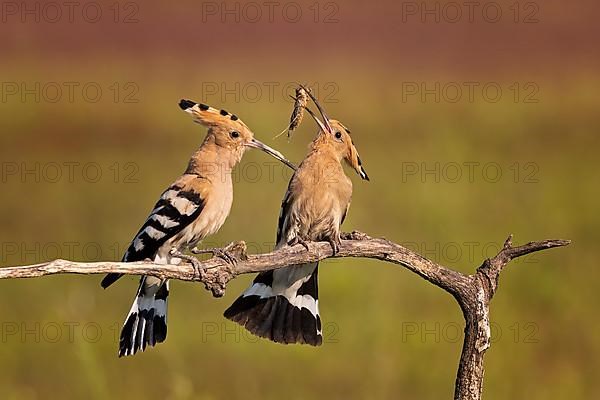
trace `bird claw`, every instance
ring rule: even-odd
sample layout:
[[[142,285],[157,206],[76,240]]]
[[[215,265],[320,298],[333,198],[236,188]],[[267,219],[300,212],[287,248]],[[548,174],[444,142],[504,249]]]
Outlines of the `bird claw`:
[[[200,262],[197,258],[183,253],[176,248],[172,248],[169,253],[173,256],[184,260],[191,264],[195,274],[195,278],[202,280],[204,276],[204,270],[201,266]]]
[[[292,247],[298,244],[302,245],[307,251],[309,251],[309,247],[307,242],[304,240],[296,236],[287,243],[288,245]]]
[[[340,243],[337,241],[333,239],[328,240],[328,241],[332,249],[333,255],[335,256],[339,251],[339,247]]]
[[[226,262],[234,266],[237,264],[237,259],[231,252],[224,248],[223,249],[217,248],[216,249],[212,249],[214,250],[213,255],[214,257],[218,257],[222,259]]]
[[[205,254],[209,253],[213,255],[213,257],[217,257],[222,259],[229,264],[236,266],[239,259],[244,260],[248,258],[246,253],[247,247],[244,241],[239,242],[233,242],[223,248],[198,249],[197,247],[192,248],[190,251],[195,254]]]
[[[200,248],[199,250],[196,246],[192,248],[190,248],[190,252],[194,254],[202,254],[203,252]]]

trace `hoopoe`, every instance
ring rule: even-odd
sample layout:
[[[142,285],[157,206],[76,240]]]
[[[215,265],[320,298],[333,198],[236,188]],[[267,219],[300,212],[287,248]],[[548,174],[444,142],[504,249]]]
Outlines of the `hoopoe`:
[[[161,264],[176,264],[187,257],[181,252],[194,246],[206,237],[217,232],[223,224],[230,211],[233,199],[232,170],[240,161],[247,147],[260,149],[291,167],[295,168],[282,154],[255,139],[253,133],[236,115],[188,100],[181,100],[179,106],[193,117],[194,121],[208,127],[207,135],[199,148],[192,156],[184,173],[164,191],[146,221],[132,241],[123,258],[125,262],[139,261],[149,259]],[[134,354],[165,340],[167,332],[167,300],[169,293],[168,281],[150,276],[142,276],[137,293],[121,332],[119,347],[119,357]],[[198,250],[194,247],[193,253],[211,252],[232,262],[231,256],[221,249]],[[101,284],[105,289],[123,275],[111,273],[104,278]]]
[[[319,125],[319,132],[311,144],[309,152],[292,177],[282,203],[277,232],[276,249],[286,245],[302,244],[308,248],[306,241],[329,241],[335,254],[340,249],[340,226],[347,215],[352,193],[352,182],[343,171],[342,160],[346,161],[363,179],[369,180],[350,136],[350,131],[339,121],[329,120],[315,98],[308,92],[323,118],[322,123],[309,108],[305,108]],[[258,274],[251,285],[224,313],[225,317],[242,325],[253,334],[281,343],[305,343],[316,346],[322,344],[322,328],[318,304],[318,263],[307,263],[283,268]]]

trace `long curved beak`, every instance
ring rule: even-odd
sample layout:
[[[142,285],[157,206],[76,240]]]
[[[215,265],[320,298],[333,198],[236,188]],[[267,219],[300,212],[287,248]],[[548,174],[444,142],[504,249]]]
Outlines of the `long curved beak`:
[[[253,138],[250,142],[246,144],[246,146],[257,149],[261,150],[275,158],[283,163],[295,171],[297,169],[295,165],[286,159],[284,155],[278,151]]]
[[[309,107],[305,107],[305,109],[311,116],[315,121],[319,127],[323,132],[331,132],[331,130],[326,127],[318,118]]]
[[[333,134],[333,130],[330,124],[329,119],[324,110],[321,106],[317,99],[313,95],[310,90],[306,88],[302,85],[300,85],[305,91],[309,96],[313,102],[316,106],[323,119],[322,123],[319,122],[317,117],[311,112],[309,111],[311,115],[320,126],[324,125],[326,129],[323,130]],[[308,110],[309,109],[305,107],[305,109],[307,109]]]

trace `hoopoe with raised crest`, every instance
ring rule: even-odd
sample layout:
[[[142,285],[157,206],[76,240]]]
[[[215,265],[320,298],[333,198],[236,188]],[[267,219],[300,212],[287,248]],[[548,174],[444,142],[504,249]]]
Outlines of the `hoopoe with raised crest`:
[[[176,264],[187,258],[182,252],[189,248],[195,253],[211,253],[232,262],[232,256],[222,249],[197,250],[196,244],[219,230],[229,214],[233,199],[232,170],[240,161],[246,149],[250,147],[262,150],[294,169],[294,165],[287,161],[283,155],[254,138],[254,134],[236,115],[188,100],[181,100],[179,107],[192,116],[194,121],[208,127],[207,135],[199,148],[192,156],[184,173],[163,193],[143,225],[132,241],[123,258],[124,262],[142,261],[147,259],[164,264]],[[150,276],[142,276],[137,293],[121,332],[118,357],[134,354],[165,340],[167,332],[167,300],[169,293],[169,281]],[[105,289],[123,275],[111,273],[104,278],[101,284]]]
[[[321,113],[322,121],[308,108],[304,107],[319,125],[319,132],[311,144],[309,152],[293,175],[282,203],[278,224],[276,249],[288,245],[302,244],[307,248],[306,241],[328,241],[336,254],[341,243],[340,228],[348,212],[352,193],[352,183],[343,170],[342,161],[346,162],[365,180],[369,180],[349,131],[341,122],[329,119],[310,91],[306,91]],[[318,262],[290,266],[275,270],[259,273],[249,288],[223,313],[225,317],[240,324],[252,333],[279,343],[304,343],[316,346],[322,344],[322,328],[318,304]]]

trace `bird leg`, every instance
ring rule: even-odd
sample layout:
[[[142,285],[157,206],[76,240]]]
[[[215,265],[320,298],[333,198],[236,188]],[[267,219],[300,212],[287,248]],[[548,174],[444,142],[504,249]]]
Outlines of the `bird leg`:
[[[338,237],[331,237],[324,240],[329,243],[332,249],[333,255],[336,255],[339,251],[339,247],[341,244],[341,240],[338,234]],[[298,236],[295,237],[286,243],[290,246],[294,246],[298,244],[302,245],[308,252],[309,248],[308,243],[309,242]]]
[[[204,277],[204,271],[200,264],[200,262],[197,258],[183,253],[176,248],[172,248],[170,252],[169,251],[170,255],[184,260],[191,264],[194,270],[196,277],[202,280]]]
[[[247,255],[246,253],[247,247],[244,241],[240,241],[238,242],[233,242],[229,244],[223,248],[219,248],[199,249],[195,247],[189,250],[195,254],[211,254],[215,257],[219,257],[228,263],[235,266],[239,258],[243,260],[247,259]]]
[[[297,236],[294,237],[294,238],[289,241],[288,241],[287,245],[292,247],[298,244],[302,245],[308,252],[309,248],[307,241]]]
[[[341,241],[338,237],[337,239],[333,238],[329,238],[328,241],[332,249],[333,255],[335,256],[339,251],[339,247],[341,243]]]

